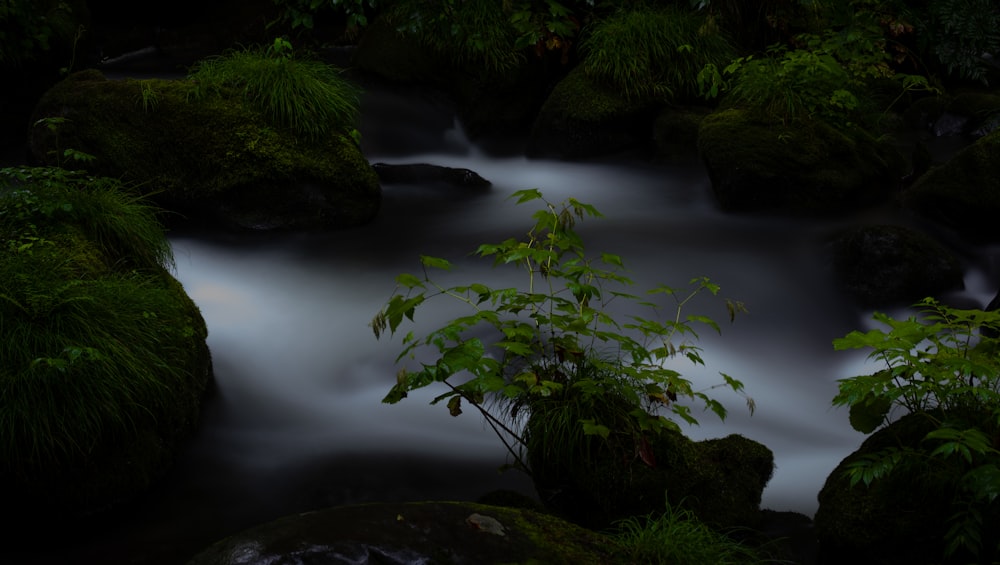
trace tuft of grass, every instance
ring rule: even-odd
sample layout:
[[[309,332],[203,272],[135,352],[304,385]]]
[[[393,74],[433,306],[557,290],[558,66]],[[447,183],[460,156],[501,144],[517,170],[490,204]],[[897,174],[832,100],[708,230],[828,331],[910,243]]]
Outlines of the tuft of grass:
[[[296,56],[288,42],[279,39],[270,47],[253,47],[230,51],[220,56],[201,61],[192,68],[188,78],[195,83],[195,96],[206,96],[229,89],[239,91],[248,103],[255,107],[274,123],[310,140],[317,140],[339,133],[348,133],[354,129],[358,119],[360,103],[360,89],[343,77],[339,69],[322,61],[306,56]]]
[[[617,530],[612,535],[619,546],[623,562],[654,565],[668,563],[672,565],[743,565],[781,562],[766,557],[760,550],[743,544],[712,528],[697,519],[692,512],[679,506],[673,506],[668,503],[663,514],[627,518],[616,523]]]
[[[178,297],[178,289],[167,282],[165,268],[172,264],[170,247],[153,209],[123,190],[117,180],[92,178],[58,169],[0,169],[0,234],[7,244],[0,247],[0,475],[22,484],[44,484],[47,477],[77,474],[112,451],[134,443],[151,428],[170,430],[178,424],[176,394],[190,385],[200,331],[191,303]]]
[[[631,10],[623,9],[595,24],[584,37],[581,44],[584,69],[591,78],[615,89],[629,99],[653,98],[670,100],[695,98],[699,92],[697,77],[706,65],[724,66],[735,56],[735,50],[723,32],[702,15],[674,6],[664,6],[657,8],[644,7]]]

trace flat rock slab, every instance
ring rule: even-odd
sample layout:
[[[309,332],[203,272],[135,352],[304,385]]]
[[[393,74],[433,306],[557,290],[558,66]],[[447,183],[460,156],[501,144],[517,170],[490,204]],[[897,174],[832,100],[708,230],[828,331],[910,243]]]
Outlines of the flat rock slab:
[[[461,502],[420,502],[344,506],[289,516],[250,529],[216,543],[193,558],[187,565],[284,565],[316,563],[330,564],[463,564],[478,565],[494,563],[609,564],[622,562],[614,554],[615,547],[610,538],[545,514],[532,511]]]

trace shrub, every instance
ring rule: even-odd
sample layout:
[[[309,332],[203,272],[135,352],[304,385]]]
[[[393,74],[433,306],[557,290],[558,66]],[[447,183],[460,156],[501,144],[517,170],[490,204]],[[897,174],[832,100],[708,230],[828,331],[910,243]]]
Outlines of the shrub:
[[[704,325],[718,332],[719,326],[709,317],[681,312],[700,293],[718,294],[719,287],[705,278],[694,279],[688,289],[659,286],[649,291],[648,299],[624,292],[630,283],[620,257],[610,254],[589,258],[574,227],[577,220],[600,213],[593,207],[570,198],[559,206],[545,201],[537,189],[515,192],[518,203],[541,200],[545,205],[533,215],[535,223],[525,238],[479,246],[477,256],[493,259],[496,266],[509,265],[522,269],[527,276],[526,287],[493,288],[481,283],[444,287],[429,275],[430,269],[450,269],[448,260],[423,256],[424,276],[398,275],[398,289],[371,322],[376,338],[388,331],[394,335],[405,318],[412,320],[416,311],[435,298],[449,298],[469,306],[470,312],[419,338],[412,331],[403,338],[404,347],[397,360],[413,358],[427,347],[437,359],[414,370],[401,369],[384,402],[397,403],[411,391],[442,384],[447,390],[433,401],[444,402],[452,415],[461,414],[463,402],[478,410],[504,443],[516,467],[531,473],[523,453],[527,431],[522,428],[528,413],[540,408],[549,413],[552,398],[582,399],[585,405],[604,398],[614,407],[609,413],[582,417],[572,411],[551,411],[556,416],[542,426],[560,431],[570,442],[582,437],[632,436],[636,450],[644,446],[643,435],[680,427],[664,413],[693,424],[698,422],[682,399],[696,400],[724,419],[726,408],[667,364],[678,354],[695,364],[703,364],[695,326]],[[651,317],[631,315],[622,322],[607,312],[611,302],[630,303],[653,312]],[[724,386],[741,392],[743,384],[723,373]],[[726,301],[731,318],[743,305]],[[485,341],[480,337],[486,329],[492,337]]]
[[[643,8],[632,10],[620,10],[613,15],[597,22],[582,41],[583,65],[588,75],[597,82],[611,86],[628,98],[686,99],[696,97],[699,92],[697,78],[701,69],[707,65],[722,65],[731,60],[735,52],[725,35],[700,14],[672,6],[657,8]]]
[[[951,526],[945,534],[947,557],[963,550],[975,554],[1000,550],[982,547],[989,508],[995,513],[995,502],[1000,494],[1000,358],[1000,312],[955,309],[928,298],[917,304],[921,316],[898,320],[877,312],[873,318],[889,327],[888,331],[874,329],[864,333],[855,331],[833,342],[837,350],[871,348],[870,358],[884,363],[885,368],[873,374],[842,379],[832,404],[849,406],[852,427],[867,434],[890,422],[895,411],[920,415],[930,421],[932,429],[918,446],[890,447],[860,459],[848,467],[847,476],[852,486],[861,483],[868,485],[915,459],[934,465],[959,464],[964,473],[956,477],[957,488],[953,495]]]
[[[244,97],[270,120],[308,139],[314,140],[341,133],[354,132],[359,113],[360,90],[341,76],[340,70],[319,60],[293,54],[291,43],[279,38],[271,46],[233,50],[221,56],[200,61],[192,68],[189,79],[195,83],[195,96],[206,96],[225,88],[240,90]]]

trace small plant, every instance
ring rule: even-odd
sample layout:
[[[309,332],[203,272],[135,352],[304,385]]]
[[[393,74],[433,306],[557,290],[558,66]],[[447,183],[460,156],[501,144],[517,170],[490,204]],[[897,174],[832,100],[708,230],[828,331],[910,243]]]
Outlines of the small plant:
[[[977,556],[981,550],[983,516],[1000,495],[1000,332],[1000,313],[993,311],[955,309],[928,298],[917,304],[921,316],[898,320],[877,312],[873,318],[887,326],[888,330],[855,331],[833,342],[837,350],[866,348],[873,350],[868,357],[884,362],[885,368],[873,374],[842,379],[832,404],[849,406],[852,426],[865,434],[891,422],[895,411],[918,414],[930,420],[933,428],[919,445],[887,449],[860,459],[848,467],[847,476],[851,485],[869,484],[887,475],[906,461],[915,458],[933,463],[959,464],[965,474],[958,476],[950,528],[945,537],[948,557],[963,549]]]
[[[153,87],[152,81],[146,80],[139,80],[138,84],[140,88],[140,92],[137,98],[137,101],[141,106],[144,112],[150,112],[155,110],[158,106],[160,101],[159,94]]]
[[[33,125],[35,127],[44,127],[54,138],[53,148],[48,154],[54,156],[57,164],[61,167],[69,168],[69,165],[76,164],[91,163],[97,158],[89,153],[70,148],[59,150],[59,131],[62,126],[69,121],[67,118],[54,116],[37,120]]]
[[[341,76],[340,70],[321,61],[296,54],[290,42],[278,37],[270,46],[250,48],[231,51],[222,56],[201,61],[193,67],[189,77],[195,87],[194,96],[209,96],[230,88],[241,94],[245,100],[277,125],[285,127],[310,140],[316,140],[337,134],[345,135],[355,128],[359,112],[360,90]]]
[[[451,299],[468,306],[470,312],[421,337],[409,331],[403,339],[404,348],[396,360],[413,359],[426,348],[437,358],[414,369],[403,368],[383,402],[397,403],[414,390],[443,385],[445,389],[432,403],[444,402],[452,416],[460,415],[464,403],[477,409],[504,443],[517,468],[531,473],[524,451],[528,439],[525,420],[534,410],[550,411],[549,399],[583,400],[585,406],[603,398],[615,398],[618,404],[613,421],[592,412],[582,418],[570,412],[569,421],[549,421],[546,426],[565,429],[564,437],[608,437],[612,434],[630,434],[641,448],[645,435],[680,427],[666,413],[694,425],[698,421],[681,399],[697,400],[722,419],[727,414],[724,406],[668,365],[678,355],[699,366],[703,363],[695,329],[699,324],[719,332],[719,327],[710,317],[682,313],[686,306],[701,293],[718,294],[719,287],[705,278],[693,279],[689,288],[655,287],[644,298],[624,291],[633,282],[625,276],[621,258],[611,253],[589,258],[575,226],[578,220],[601,215],[593,206],[570,199],[558,205],[546,201],[538,190],[524,190],[512,195],[520,203],[540,200],[545,205],[533,215],[535,223],[524,239],[511,238],[498,244],[483,244],[475,252],[481,258],[492,258],[495,266],[519,267],[526,276],[525,287],[494,288],[481,283],[446,287],[436,282],[429,271],[450,269],[452,264],[441,258],[422,256],[423,276],[404,274],[397,276],[398,290],[370,323],[375,335],[395,334],[405,319],[410,320],[434,298]],[[648,317],[631,314],[622,322],[609,313],[611,303],[630,304],[653,313]],[[744,385],[724,373],[722,385],[740,393]],[[741,303],[725,302],[731,319],[744,308]]]

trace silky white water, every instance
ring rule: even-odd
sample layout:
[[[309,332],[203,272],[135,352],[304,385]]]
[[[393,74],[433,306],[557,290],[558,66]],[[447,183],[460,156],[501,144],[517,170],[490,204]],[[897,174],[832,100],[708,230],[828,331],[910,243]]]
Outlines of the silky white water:
[[[366,155],[372,162],[433,164],[473,169],[494,183],[487,192],[431,184],[386,186],[380,216],[370,225],[330,233],[262,235],[179,233],[172,237],[179,279],[200,307],[208,325],[218,385],[205,425],[184,465],[188,494],[220,520],[261,516],[306,506],[387,499],[471,498],[500,486],[530,492],[530,483],[514,472],[499,476],[493,471],[507,460],[502,445],[472,410],[452,419],[444,406],[427,405],[441,389],[413,395],[395,406],[380,403],[395,379],[400,340],[376,340],[367,324],[394,290],[394,277],[401,272],[419,272],[419,254],[448,258],[456,265],[445,281],[514,285],[520,280],[518,271],[498,269],[469,255],[477,245],[524,234],[535,206],[517,206],[508,198],[516,189],[539,188],[551,202],[571,197],[596,206],[606,217],[587,220],[579,227],[589,251],[620,254],[640,291],[661,283],[681,287],[694,277],[707,276],[723,287],[720,295],[742,301],[750,311],[729,325],[722,300],[697,299],[687,312],[707,315],[722,323],[722,335],[701,331],[705,368],[678,361],[681,371],[704,388],[720,383],[719,371],[742,380],[757,409],[751,417],[744,398],[721,389],[712,392],[730,408],[726,422],[696,410],[701,426],[684,429],[695,439],[740,433],[772,448],[778,468],[764,494],[763,507],[813,514],[819,489],[836,464],[865,439],[848,425],[846,410],[830,407],[838,379],[865,372],[864,352],[834,352],[831,340],[869,325],[870,312],[859,309],[835,286],[826,245],[838,230],[856,223],[883,221],[891,212],[876,210],[840,219],[797,219],[723,214],[714,205],[707,176],[697,163],[654,166],[626,156],[583,163],[532,160],[516,155],[487,156],[466,141],[459,128],[423,129],[427,115],[410,120],[407,113],[437,112],[422,102],[384,94],[369,99],[362,130]],[[996,293],[992,276],[971,262],[964,300],[984,305]],[[464,312],[458,305],[441,302],[417,314],[422,329]]]

